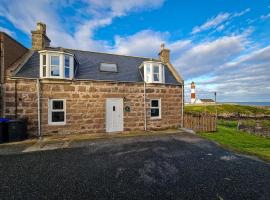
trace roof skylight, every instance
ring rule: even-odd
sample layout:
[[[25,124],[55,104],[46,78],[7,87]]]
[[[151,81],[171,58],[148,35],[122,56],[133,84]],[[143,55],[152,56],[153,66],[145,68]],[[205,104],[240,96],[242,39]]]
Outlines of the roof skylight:
[[[117,72],[118,70],[117,69],[117,65],[113,63],[100,63],[100,71],[109,72]]]

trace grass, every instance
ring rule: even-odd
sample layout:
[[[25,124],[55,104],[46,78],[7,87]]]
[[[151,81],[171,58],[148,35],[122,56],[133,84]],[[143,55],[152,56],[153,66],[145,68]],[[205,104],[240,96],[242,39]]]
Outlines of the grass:
[[[190,113],[200,113],[204,112],[212,114],[215,114],[217,109],[218,114],[225,114],[232,113],[246,115],[270,115],[270,108],[251,106],[240,105],[228,104],[219,104],[217,105],[186,105],[185,108],[185,112]]]
[[[239,131],[236,129],[237,123],[228,121],[227,122],[223,122],[218,125],[218,129],[217,132],[213,133],[199,133],[202,137],[215,141],[219,143],[223,146],[236,151],[239,152],[257,156],[262,159],[267,161],[270,162],[270,140],[269,138],[265,138],[253,135],[243,132]]]

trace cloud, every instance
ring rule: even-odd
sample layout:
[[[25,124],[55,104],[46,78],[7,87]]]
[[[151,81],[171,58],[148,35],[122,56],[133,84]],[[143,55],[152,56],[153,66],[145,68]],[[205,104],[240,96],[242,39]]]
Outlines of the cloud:
[[[215,72],[216,68],[222,65],[241,53],[245,48],[245,38],[241,35],[236,36],[225,36],[212,41],[208,41],[197,44],[193,44],[192,48],[191,48],[184,53],[173,61],[178,70],[182,72],[185,78],[197,77],[205,74]]]
[[[15,32],[12,31],[6,28],[0,26],[0,33],[1,31],[7,33],[9,35],[14,37],[16,35]]]
[[[251,9],[249,8],[246,9],[240,12],[238,12],[234,14],[233,13],[233,17],[239,17],[251,11]]]
[[[154,0],[156,1],[150,0],[135,0],[137,1],[131,0],[89,0],[89,10],[96,15],[101,12],[102,13],[106,12],[106,14],[110,13],[113,17],[117,16],[121,16],[125,15],[129,12],[139,11],[141,10],[158,8],[158,7],[162,6],[165,0]]]
[[[252,9],[248,8],[244,10],[239,12],[233,13],[224,12],[226,13],[220,13],[216,16],[209,19],[203,24],[200,26],[195,26],[192,31],[191,34],[196,34],[201,32],[206,31],[210,29],[217,28],[217,31],[220,31],[224,29],[226,24],[224,24],[224,23],[229,21],[236,17],[240,17],[244,15],[249,12]]]
[[[142,30],[132,35],[124,37],[119,36],[115,36],[114,41],[115,45],[111,47],[109,51],[120,54],[140,56],[156,58],[158,57],[159,50],[162,43],[165,43],[166,47],[170,49],[172,59],[175,58],[188,50],[192,45],[192,41],[188,39],[182,40],[170,41],[170,33],[166,32],[156,32],[152,30]]]
[[[204,91],[203,88],[208,85],[215,86],[214,90],[218,92],[219,99],[223,101],[257,101],[258,99],[262,101],[270,101],[270,87],[268,86],[270,81],[270,77],[267,72],[268,72],[270,63],[270,45],[263,48],[257,49],[246,54],[238,57],[232,61],[227,62],[223,65],[217,68],[214,73],[211,77],[204,80],[198,82],[199,91]]]
[[[115,44],[113,48],[111,50],[112,52],[116,52],[120,54],[131,55],[136,55],[152,57],[156,57],[161,43],[164,43],[169,34],[165,33],[155,32],[151,30],[143,30],[131,36],[125,37],[116,36],[115,39]]]
[[[208,19],[207,22],[200,26],[197,26],[193,28],[192,33],[193,34],[195,34],[209,29],[212,28],[216,27],[227,20],[230,16],[230,14],[228,13],[221,13],[219,14],[215,17]]]
[[[263,20],[265,20],[269,18],[270,17],[270,13],[269,13],[265,15],[260,16],[262,17],[259,17]]]
[[[35,25],[37,21],[41,21],[47,24],[47,33],[52,41],[52,45],[57,46],[62,46],[72,48],[77,48],[85,50],[90,50],[88,49],[99,51],[109,49],[107,41],[94,40],[93,36],[96,30],[107,25],[111,24],[114,18],[126,15],[130,12],[135,12],[147,9],[154,9],[163,5],[164,0],[157,0],[153,1],[149,0],[140,0],[136,1],[130,0],[86,0],[82,1],[82,5],[77,9],[75,5],[77,1],[73,0],[60,0],[56,1],[52,0],[41,1],[31,0],[18,1],[12,0],[3,0],[0,5],[0,15],[8,20],[17,28],[30,36],[30,30],[35,29]],[[72,9],[72,13],[70,16],[61,17],[61,12],[66,8]],[[73,33],[67,30],[67,28],[73,29]]]

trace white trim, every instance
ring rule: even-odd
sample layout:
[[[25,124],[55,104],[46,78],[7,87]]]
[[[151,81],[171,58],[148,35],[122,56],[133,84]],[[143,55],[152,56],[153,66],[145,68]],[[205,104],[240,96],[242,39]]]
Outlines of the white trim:
[[[160,98],[158,99],[150,99],[150,118],[153,119],[161,119],[162,118],[161,115],[162,117],[161,108],[162,108],[161,105],[161,99]],[[159,116],[152,117],[151,114],[151,109],[157,109],[158,108],[159,110]],[[158,107],[154,107],[152,107],[152,101],[154,101],[154,100],[158,101]]]
[[[73,56],[70,56],[70,78],[68,79],[72,79],[74,76],[74,60]]]
[[[48,102],[48,124],[51,125],[66,125],[66,100],[64,99],[49,99]],[[58,112],[56,111],[63,112],[64,112],[64,121],[62,122],[52,122],[52,112]],[[52,105],[53,101],[63,101],[63,109],[58,110],[54,110],[52,109]]]
[[[61,51],[54,51],[46,50],[42,50],[37,52],[41,53],[40,54],[44,53],[48,53],[51,54],[49,53],[62,54],[66,54],[72,56],[73,56],[73,54]]]

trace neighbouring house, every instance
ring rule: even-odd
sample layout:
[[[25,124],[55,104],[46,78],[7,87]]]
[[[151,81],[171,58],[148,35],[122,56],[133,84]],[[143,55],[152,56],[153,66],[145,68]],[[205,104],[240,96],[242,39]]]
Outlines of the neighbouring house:
[[[212,99],[196,99],[195,103],[198,104],[215,104],[215,101]]]
[[[42,23],[37,23],[37,30],[32,31],[32,48],[28,49],[3,32],[1,36],[1,117],[15,118],[24,116],[28,117],[29,125],[28,133],[32,135],[72,134],[113,132],[177,128],[183,123],[183,80],[170,62],[170,51],[162,45],[158,58],[148,58],[87,51],[50,46],[50,40],[46,34],[46,25]]]
[[[191,84],[191,95],[190,104],[215,104],[215,101],[212,99],[200,99],[196,97],[195,87],[195,83],[193,81]]]

